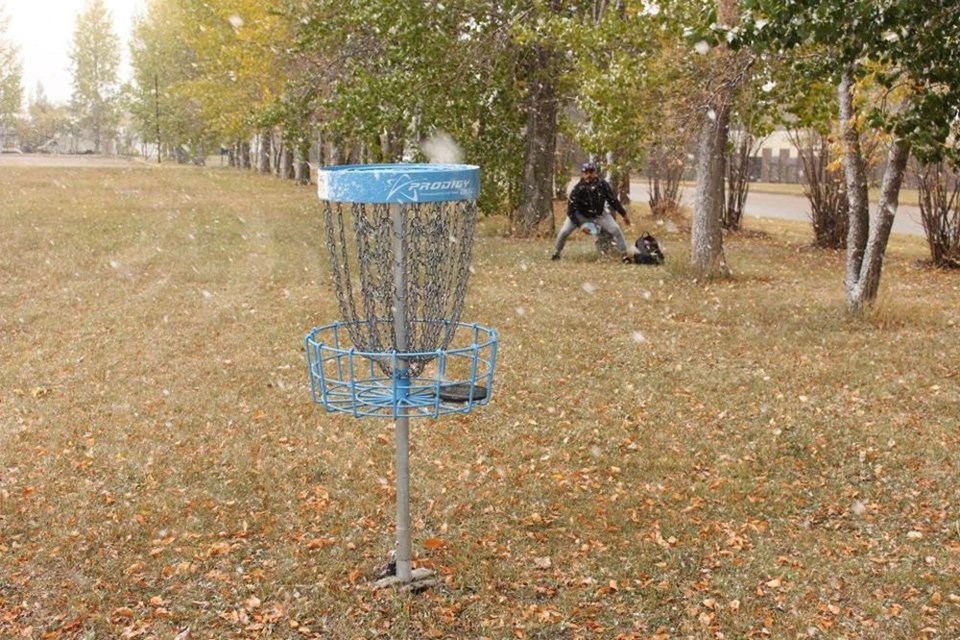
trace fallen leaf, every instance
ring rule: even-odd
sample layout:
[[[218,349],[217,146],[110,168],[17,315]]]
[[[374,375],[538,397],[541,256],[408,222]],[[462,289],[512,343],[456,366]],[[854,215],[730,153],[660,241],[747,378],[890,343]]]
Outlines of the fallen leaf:
[[[424,547],[429,550],[435,550],[440,549],[446,546],[446,542],[440,539],[436,538],[427,538],[424,542]]]

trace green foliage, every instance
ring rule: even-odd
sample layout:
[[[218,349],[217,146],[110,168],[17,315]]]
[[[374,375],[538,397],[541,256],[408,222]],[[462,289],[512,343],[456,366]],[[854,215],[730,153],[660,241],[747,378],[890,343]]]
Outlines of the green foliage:
[[[952,0],[855,0],[787,0],[746,0],[747,25],[738,42],[765,51],[804,52],[814,55],[794,57],[794,67],[799,72],[812,73],[818,78],[835,84],[841,72],[850,69],[860,81],[870,77],[881,90],[875,101],[865,107],[865,119],[870,126],[897,136],[911,145],[914,154],[923,161],[934,161],[947,156],[957,158],[955,123],[960,107],[960,70],[955,61],[955,52],[960,42],[960,12]]]
[[[18,55],[17,47],[5,38],[8,20],[3,11],[4,6],[0,5],[0,126],[7,126],[11,124],[19,113],[22,102],[22,68]]]
[[[23,151],[34,151],[49,141],[53,140],[57,133],[69,130],[71,116],[68,108],[62,105],[54,104],[48,99],[43,91],[39,85],[36,94],[30,101],[28,105],[29,120],[24,120],[19,130],[19,136]]]
[[[276,121],[277,104],[286,83],[284,43],[289,36],[288,26],[279,10],[279,1],[227,0],[204,2],[197,0],[150,0],[146,15],[138,20],[134,30],[131,48],[134,73],[132,110],[139,128],[146,139],[155,140],[159,136],[167,148],[186,148],[198,153],[216,144],[233,144],[252,135],[255,130]]]
[[[188,149],[192,154],[215,142],[202,116],[199,98],[181,90],[198,72],[194,63],[198,55],[177,34],[185,19],[175,3],[158,0],[151,0],[147,6],[147,12],[135,20],[130,45],[133,80],[131,84],[129,108],[136,128],[142,139],[153,142],[159,141],[164,149]]]
[[[361,146],[372,160],[397,160],[404,149],[415,149],[421,140],[440,130],[450,135],[462,149],[465,160],[483,165],[483,207],[487,210],[502,206],[514,197],[519,169],[516,159],[522,157],[522,87],[515,80],[521,57],[509,34],[514,17],[511,6],[467,0],[438,3],[385,2],[381,3],[325,1],[301,7],[295,40],[299,55],[311,65],[311,72],[294,81],[314,88],[311,107],[327,139],[343,145]]]
[[[120,59],[119,39],[112,29],[112,18],[102,0],[89,0],[83,12],[78,16],[70,56],[73,75],[73,91],[70,106],[79,124],[91,132],[98,151],[106,138],[113,134],[119,120],[117,105],[119,94],[118,76]]]

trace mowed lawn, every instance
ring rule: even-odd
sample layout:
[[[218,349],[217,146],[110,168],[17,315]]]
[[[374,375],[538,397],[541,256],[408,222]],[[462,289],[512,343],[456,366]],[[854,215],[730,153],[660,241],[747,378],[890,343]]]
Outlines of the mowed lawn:
[[[560,262],[549,261],[552,241],[500,238],[501,218],[481,220],[463,319],[498,328],[500,347],[492,402],[468,415],[412,420],[411,487],[415,564],[436,570],[441,583],[417,595],[373,588],[373,579],[394,543],[393,431],[387,421],[329,414],[311,403],[301,340],[311,327],[338,319],[314,189],[221,167],[185,168],[132,163],[108,167],[0,167],[0,638],[541,638],[959,638],[960,626],[960,275],[922,268],[924,239],[893,237],[877,310],[853,320],[843,312],[844,255],[811,249],[808,225],[764,223],[724,241],[733,279],[698,283],[688,272],[689,238],[682,224],[656,225],[637,203],[631,236],[648,229],[662,241],[669,264],[651,269],[596,258],[582,236],[572,241]]]

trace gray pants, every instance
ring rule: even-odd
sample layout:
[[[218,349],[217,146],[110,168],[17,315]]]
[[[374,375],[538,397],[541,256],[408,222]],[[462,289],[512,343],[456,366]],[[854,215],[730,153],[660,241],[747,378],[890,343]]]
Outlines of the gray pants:
[[[621,253],[626,253],[627,250],[625,238],[619,226],[612,215],[608,212],[604,212],[602,216],[587,220],[587,221],[596,223],[599,227],[611,234],[617,247]],[[567,217],[556,239],[555,252],[558,256],[561,253],[570,234],[578,228],[571,219]]]

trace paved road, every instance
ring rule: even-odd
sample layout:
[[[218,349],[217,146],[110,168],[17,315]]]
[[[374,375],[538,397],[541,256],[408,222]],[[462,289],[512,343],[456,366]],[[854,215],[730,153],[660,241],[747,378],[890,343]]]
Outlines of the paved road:
[[[809,203],[804,196],[765,193],[751,190],[747,199],[745,214],[750,217],[784,219],[810,222]],[[894,219],[893,232],[917,235],[924,235],[919,209],[913,204],[907,205],[902,202]],[[631,199],[638,202],[647,202],[647,182],[633,181],[631,185]],[[693,187],[682,188],[681,205],[692,206],[694,191]]]

